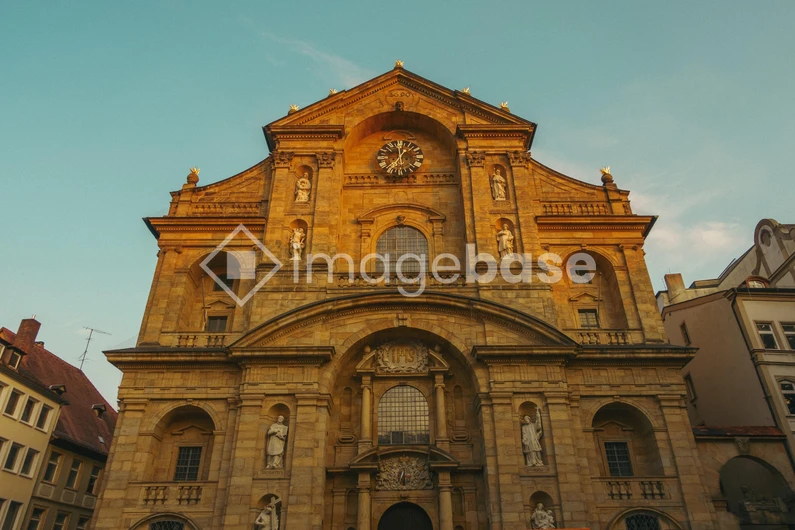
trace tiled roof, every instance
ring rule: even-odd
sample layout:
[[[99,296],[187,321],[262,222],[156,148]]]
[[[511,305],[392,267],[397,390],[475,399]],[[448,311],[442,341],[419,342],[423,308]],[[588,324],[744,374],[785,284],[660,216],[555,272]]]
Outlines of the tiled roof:
[[[695,436],[723,436],[727,437],[748,436],[782,436],[785,434],[776,427],[770,426],[697,426],[692,428]]]
[[[35,345],[27,350],[18,368],[21,374],[37,381],[46,387],[53,385],[64,385],[67,391],[62,395],[69,403],[62,407],[58,423],[54,431],[54,437],[66,440],[103,455],[107,455],[117,419],[117,412],[106,401],[82,371],[68,363],[39,345]],[[0,328],[0,338],[13,344],[16,334],[6,328]],[[105,405],[106,410],[100,419],[93,410],[93,405]],[[100,436],[104,440],[104,444],[100,442]]]

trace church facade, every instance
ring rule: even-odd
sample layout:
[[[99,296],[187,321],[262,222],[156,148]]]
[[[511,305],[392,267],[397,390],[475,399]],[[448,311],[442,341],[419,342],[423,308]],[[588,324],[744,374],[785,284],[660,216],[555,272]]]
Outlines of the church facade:
[[[716,518],[685,407],[686,388],[679,372],[695,350],[668,344],[644,260],[643,244],[655,218],[632,214],[627,191],[618,188],[606,167],[599,186],[575,180],[540,164],[529,155],[537,125],[512,114],[506,104],[496,107],[413,74],[399,64],[387,73],[290,113],[263,128],[271,154],[257,165],[225,180],[199,187],[197,169],[172,199],[167,216],[145,219],[159,246],[158,261],[136,348],[105,352],[122,373],[119,419],[93,529],[201,530],[300,529],[327,530],[514,530],[530,528],[655,529],[716,529]],[[591,264],[583,275],[571,257]],[[488,255],[504,267],[492,272]]]

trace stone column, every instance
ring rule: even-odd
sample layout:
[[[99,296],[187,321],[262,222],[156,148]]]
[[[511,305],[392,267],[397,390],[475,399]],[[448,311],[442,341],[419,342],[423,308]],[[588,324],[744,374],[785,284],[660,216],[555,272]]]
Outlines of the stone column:
[[[671,444],[675,466],[690,527],[694,530],[710,530],[717,527],[717,518],[710,497],[709,489],[704,482],[704,474],[682,395],[659,395],[660,405]]]
[[[310,530],[320,530],[323,525],[326,472],[325,448],[328,426],[328,397],[317,394],[299,395],[297,397],[295,429],[289,495],[286,520],[280,524],[285,528],[298,528]]]
[[[359,454],[363,453],[371,448],[373,444],[372,431],[372,411],[373,401],[371,383],[371,376],[363,376],[362,381],[362,393],[361,416],[360,427],[361,425],[361,433],[358,445],[358,449]]]
[[[312,228],[311,253],[315,254],[326,253],[332,257],[336,252],[336,245],[337,225],[339,217],[341,182],[335,169],[336,152],[332,151],[316,153],[318,172],[315,191],[316,195],[314,220]],[[310,249],[308,244],[306,252],[310,253]]]
[[[357,530],[370,530],[371,526],[371,508],[370,485],[370,477],[369,473],[364,472],[359,474],[358,487],[358,501],[357,524]]]
[[[440,530],[453,530],[453,515],[450,471],[438,471],[439,483],[439,510]]]
[[[519,467],[524,463],[521,447],[517,446],[516,440],[517,418],[514,417],[511,393],[491,392],[492,432],[485,434],[489,439],[484,436],[484,443],[493,445],[493,451],[496,462],[494,468],[486,471],[488,476],[494,474],[499,488],[496,500],[499,511],[499,519],[492,512],[492,528],[504,530],[526,530],[525,520],[523,492],[519,474]]]
[[[436,445],[445,451],[449,451],[449,440],[447,430],[447,419],[445,401],[445,393],[444,377],[442,373],[435,375],[435,395],[436,417]]]
[[[257,445],[258,429],[242,429],[239,425],[257,425],[260,421],[260,417],[262,406],[262,395],[249,394],[240,396],[240,405],[238,409],[236,429],[234,444],[229,461],[229,467],[233,470],[226,490],[224,502],[226,506],[223,516],[223,528],[233,530],[242,530],[250,527],[251,511],[250,501],[241,503],[241,499],[250,499],[252,495],[253,477],[258,456]]]

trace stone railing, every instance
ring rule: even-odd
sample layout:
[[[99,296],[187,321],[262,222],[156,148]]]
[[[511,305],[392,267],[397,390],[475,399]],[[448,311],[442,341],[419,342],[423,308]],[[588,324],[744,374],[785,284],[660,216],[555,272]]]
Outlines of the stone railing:
[[[455,184],[457,180],[454,174],[411,174],[403,176],[379,175],[345,175],[344,182],[344,186],[361,186],[386,185],[398,183],[407,184],[430,185],[442,185]]]
[[[215,483],[194,482],[192,483],[147,483],[141,485],[141,503],[148,506],[191,505],[197,505],[202,503],[202,499],[212,499],[214,495]]]
[[[230,333],[200,332],[179,332],[175,333],[162,333],[161,344],[165,346],[188,348],[223,347],[230,344]]]
[[[191,205],[191,214],[198,216],[213,216],[228,215],[251,216],[261,215],[261,204],[258,202],[239,202],[237,203],[195,203]]]
[[[557,216],[580,215],[608,215],[612,214],[609,204],[605,203],[541,203],[542,210],[541,215]]]
[[[402,285],[406,290],[411,291],[420,285],[420,283],[415,284],[405,283],[401,282],[397,275],[392,272],[390,282],[382,281],[378,282],[366,280],[360,273],[354,273],[352,280],[349,274],[345,273],[335,273],[336,287],[341,288],[389,288],[394,289]],[[426,274],[424,284],[426,287],[430,286],[437,287],[462,287],[466,285],[466,276],[464,272],[451,272],[439,273],[436,275],[444,281],[442,282],[436,279],[433,274]],[[382,273],[373,271],[366,274],[370,279],[374,280],[380,277]],[[409,280],[414,277],[409,273],[404,274]],[[457,273],[459,277],[450,282]]]
[[[564,329],[566,333],[573,336],[580,344],[587,345],[625,345],[633,343],[631,335],[627,330],[605,329],[581,329]]]
[[[655,500],[671,498],[671,489],[676,479],[648,477],[600,477],[593,480],[601,483],[603,488],[602,492],[607,500],[622,501]]]

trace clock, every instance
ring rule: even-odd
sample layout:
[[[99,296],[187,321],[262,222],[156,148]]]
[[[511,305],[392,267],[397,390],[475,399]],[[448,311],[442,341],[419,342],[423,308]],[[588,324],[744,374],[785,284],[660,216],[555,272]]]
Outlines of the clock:
[[[422,164],[424,156],[419,146],[412,142],[404,140],[395,140],[386,144],[378,151],[377,156],[378,165],[390,175],[403,176],[407,175],[417,170]]]

